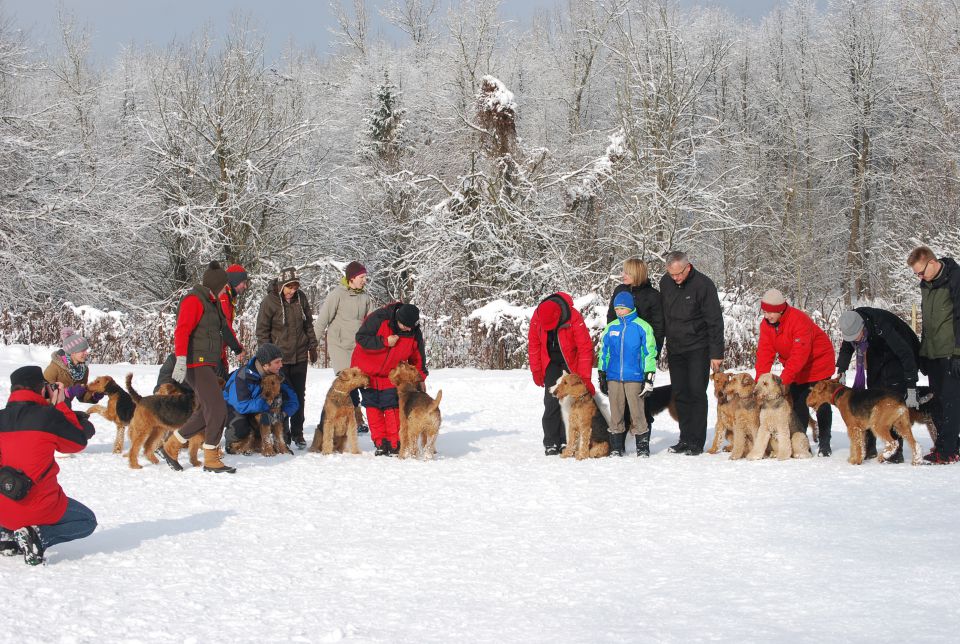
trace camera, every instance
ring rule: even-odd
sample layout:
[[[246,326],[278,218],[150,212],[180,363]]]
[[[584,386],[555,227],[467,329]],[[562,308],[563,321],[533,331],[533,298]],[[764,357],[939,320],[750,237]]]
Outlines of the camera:
[[[50,382],[44,384],[43,389],[43,397],[47,399],[52,399],[54,395],[58,389],[58,383],[48,383]]]

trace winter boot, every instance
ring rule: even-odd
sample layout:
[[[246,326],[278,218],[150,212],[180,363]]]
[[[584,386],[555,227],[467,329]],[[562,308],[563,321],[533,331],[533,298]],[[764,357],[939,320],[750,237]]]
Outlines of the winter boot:
[[[13,532],[2,528],[0,528],[0,556],[14,556],[18,554],[22,554],[22,551],[17,543]]]
[[[622,457],[625,449],[624,445],[625,443],[625,436],[626,432],[615,433],[613,432],[608,432],[609,452],[607,457]]]
[[[219,447],[203,443],[204,457],[203,470],[207,472],[222,473],[236,473],[236,468],[227,466],[223,463],[221,459]]]
[[[864,460],[875,459],[877,456],[877,452],[876,437],[872,431],[867,431],[865,438],[865,447]]]
[[[635,436],[636,448],[636,457],[647,458],[650,456],[649,444],[650,438],[650,431],[643,434]]]
[[[382,456],[387,455],[387,451],[389,450],[389,444],[386,439],[382,439],[380,443],[376,445],[376,448],[374,454],[376,456]]]
[[[399,444],[394,445],[390,440],[385,438],[382,442],[383,450],[384,451],[383,455],[389,457],[393,457],[398,455],[399,451]]]
[[[560,446],[554,445],[545,446],[545,456],[555,456],[560,454],[561,450]]]
[[[169,467],[175,471],[182,471],[183,469],[178,460],[180,450],[187,441],[180,436],[179,431],[174,431],[160,447],[156,449],[154,453],[165,462]]]
[[[45,560],[44,557],[45,549],[41,539],[39,527],[35,526],[27,526],[19,529],[14,532],[15,539],[23,554],[25,563],[32,566],[43,564]]]
[[[688,448],[686,444],[682,441],[668,448],[669,453],[685,453]]]
[[[306,442],[301,429],[299,433],[292,435],[292,441],[296,446],[298,450],[302,450],[306,448]]]
[[[896,451],[882,462],[885,464],[899,464],[904,462],[903,449],[903,438],[895,432],[891,432],[893,436],[897,441],[898,445]]]
[[[369,428],[366,423],[361,407],[355,405],[354,410],[355,417],[357,424],[357,430],[358,434],[369,433]]]

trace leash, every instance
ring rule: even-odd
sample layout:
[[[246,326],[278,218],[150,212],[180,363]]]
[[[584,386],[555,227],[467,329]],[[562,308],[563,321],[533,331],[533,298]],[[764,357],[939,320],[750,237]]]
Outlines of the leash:
[[[832,405],[836,405],[837,396],[847,388],[843,386],[839,386],[835,391],[831,399],[831,403]]]

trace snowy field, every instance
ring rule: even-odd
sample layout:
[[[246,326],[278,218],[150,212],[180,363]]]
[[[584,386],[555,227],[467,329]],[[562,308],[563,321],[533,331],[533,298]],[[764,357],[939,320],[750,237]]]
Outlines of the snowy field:
[[[28,568],[20,558],[0,558],[0,586],[6,590],[0,621],[1,642],[582,642],[633,641],[953,641],[960,612],[960,541],[957,512],[960,466],[848,465],[846,432],[835,416],[833,458],[783,462],[730,462],[725,455],[690,457],[665,452],[677,439],[677,426],[665,413],[655,421],[651,459],[560,460],[542,455],[540,420],[542,394],[525,371],[435,370],[428,383],[430,393],[443,388],[440,456],[432,463],[374,457],[369,435],[362,437],[363,456],[226,457],[239,473],[213,476],[188,466],[178,474],[161,465],[133,471],[111,449],[114,426],[95,415],[98,432],[85,452],[59,461],[64,490],[96,511],[100,525],[91,538],[51,548],[46,567]],[[0,346],[0,393],[6,401],[10,371],[24,364],[48,364],[48,349]],[[308,382],[307,423],[311,435],[333,373],[311,369]],[[92,365],[92,376],[133,374],[140,392],[152,390],[158,366]],[[924,429],[917,428],[925,452],[931,445]]]

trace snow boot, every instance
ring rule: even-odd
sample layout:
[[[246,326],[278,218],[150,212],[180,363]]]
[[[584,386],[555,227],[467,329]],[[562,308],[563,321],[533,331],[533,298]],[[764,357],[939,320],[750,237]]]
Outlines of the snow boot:
[[[25,563],[32,566],[43,564],[45,560],[44,556],[45,550],[41,539],[39,527],[35,526],[25,526],[15,531],[13,535],[23,554]]]
[[[169,467],[175,471],[182,471],[183,467],[179,464],[178,459],[179,453],[186,441],[182,441],[178,431],[174,431],[167,439],[154,453],[165,462]]]
[[[897,448],[891,456],[883,461],[884,464],[899,464],[904,462],[903,449],[903,438],[895,432],[891,432],[893,437],[897,440]]]
[[[622,457],[625,449],[625,432],[616,433],[612,432],[608,432],[609,452],[607,457]]]
[[[545,446],[545,456],[555,456],[560,454],[561,448],[556,445]]]
[[[306,448],[306,442],[301,429],[301,432],[298,434],[292,434],[292,441],[296,446],[298,450],[302,450]]]
[[[646,458],[650,456],[649,444],[650,438],[650,430],[644,434],[635,436],[636,450],[636,456],[642,458]]]
[[[2,528],[0,528],[0,556],[14,556],[22,553],[22,551],[16,540],[13,532]]]
[[[688,448],[686,444],[682,441],[668,448],[669,453],[685,453]]]
[[[213,446],[203,443],[204,459],[203,470],[207,472],[222,473],[236,473],[236,468],[227,466],[222,462],[218,446]]]
[[[355,405],[354,409],[355,419],[357,423],[357,434],[369,433],[369,428],[365,420],[361,407]]]
[[[388,455],[387,453],[389,449],[388,442],[386,439],[382,439],[380,443],[376,447],[374,454],[376,456],[381,456]]]

